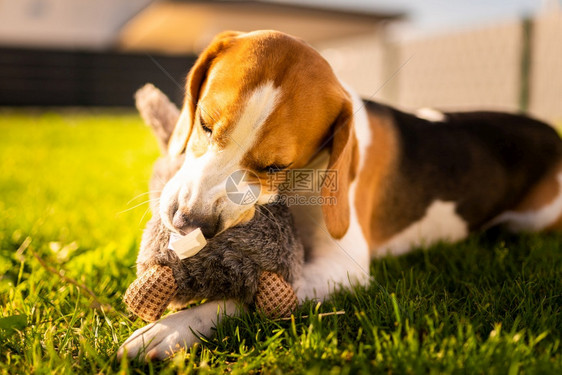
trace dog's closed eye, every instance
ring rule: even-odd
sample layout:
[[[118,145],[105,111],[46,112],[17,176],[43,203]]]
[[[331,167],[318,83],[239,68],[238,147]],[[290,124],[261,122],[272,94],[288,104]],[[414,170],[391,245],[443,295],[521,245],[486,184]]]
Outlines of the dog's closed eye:
[[[260,172],[267,173],[274,173],[282,171],[288,168],[291,165],[276,164],[274,163],[261,168],[260,167]]]
[[[212,130],[202,117],[201,116],[199,121],[202,129],[209,137],[212,135]]]

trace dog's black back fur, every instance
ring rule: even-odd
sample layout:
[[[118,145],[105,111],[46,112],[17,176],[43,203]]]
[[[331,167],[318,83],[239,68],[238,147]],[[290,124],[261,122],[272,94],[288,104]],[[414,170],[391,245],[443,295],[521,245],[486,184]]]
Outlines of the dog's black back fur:
[[[390,118],[394,125],[399,146],[397,166],[387,184],[386,199],[393,203],[384,206],[389,207],[387,214],[391,222],[395,222],[398,230],[423,217],[429,204],[436,200],[456,202],[457,212],[468,223],[470,230],[478,229],[504,211],[514,208],[538,181],[561,162],[562,156],[562,142],[554,129],[543,122],[521,115],[496,112],[483,112],[445,113],[445,120],[441,122],[432,122],[378,103],[366,102],[367,110]],[[392,217],[399,212],[402,217]]]

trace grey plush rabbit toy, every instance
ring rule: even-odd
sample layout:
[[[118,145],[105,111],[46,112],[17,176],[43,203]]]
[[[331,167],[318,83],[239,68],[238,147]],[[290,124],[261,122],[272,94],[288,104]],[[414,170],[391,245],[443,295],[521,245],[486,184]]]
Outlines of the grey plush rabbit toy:
[[[181,166],[182,160],[174,160],[166,156],[168,142],[179,115],[179,110],[163,93],[151,84],[147,84],[135,93],[136,106],[145,122],[152,127],[164,156],[156,162],[150,184],[152,217],[144,231],[137,261],[137,278],[128,289],[124,299],[130,310],[145,321],[156,321],[169,304],[178,308],[191,300],[232,298],[246,304],[253,304],[271,318],[289,315],[297,307],[297,299],[291,285],[300,274],[304,256],[304,250],[295,228],[292,217],[287,206],[279,204],[270,204],[257,208],[254,218],[248,223],[231,228],[207,240],[195,234],[183,242],[198,245],[189,257],[182,259],[182,254],[172,244],[175,236],[162,223],[158,214],[158,203],[159,193],[165,184]]]

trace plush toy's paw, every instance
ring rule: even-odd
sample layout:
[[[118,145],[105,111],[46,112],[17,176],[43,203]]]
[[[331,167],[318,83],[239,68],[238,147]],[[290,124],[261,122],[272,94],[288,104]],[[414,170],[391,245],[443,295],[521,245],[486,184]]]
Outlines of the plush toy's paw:
[[[130,285],[125,294],[124,301],[131,312],[148,322],[153,322],[159,319],[171,300],[175,295],[177,290],[177,286],[172,269],[166,266],[155,265],[145,272]]]
[[[256,308],[269,317],[274,319],[284,317],[289,317],[298,306],[298,299],[291,285],[285,281],[283,277],[278,274],[266,271],[263,271],[260,276],[258,286],[258,290],[255,297]]]
[[[199,342],[201,336],[211,337],[213,327],[226,315],[231,315],[236,312],[237,306],[235,302],[231,300],[217,302],[208,302],[199,306],[169,315],[134,332],[120,347],[117,354],[119,360],[125,353],[128,358],[138,358],[146,360],[162,360],[172,355],[183,348],[188,348]]]

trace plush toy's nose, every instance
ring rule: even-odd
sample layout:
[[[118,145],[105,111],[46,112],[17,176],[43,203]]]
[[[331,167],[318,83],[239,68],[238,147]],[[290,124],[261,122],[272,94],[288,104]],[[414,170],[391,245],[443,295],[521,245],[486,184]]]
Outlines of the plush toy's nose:
[[[218,232],[218,219],[211,215],[205,216],[192,213],[187,213],[179,208],[173,216],[172,223],[174,227],[184,235],[189,233],[198,228],[200,228],[203,234],[207,238],[211,238]]]

